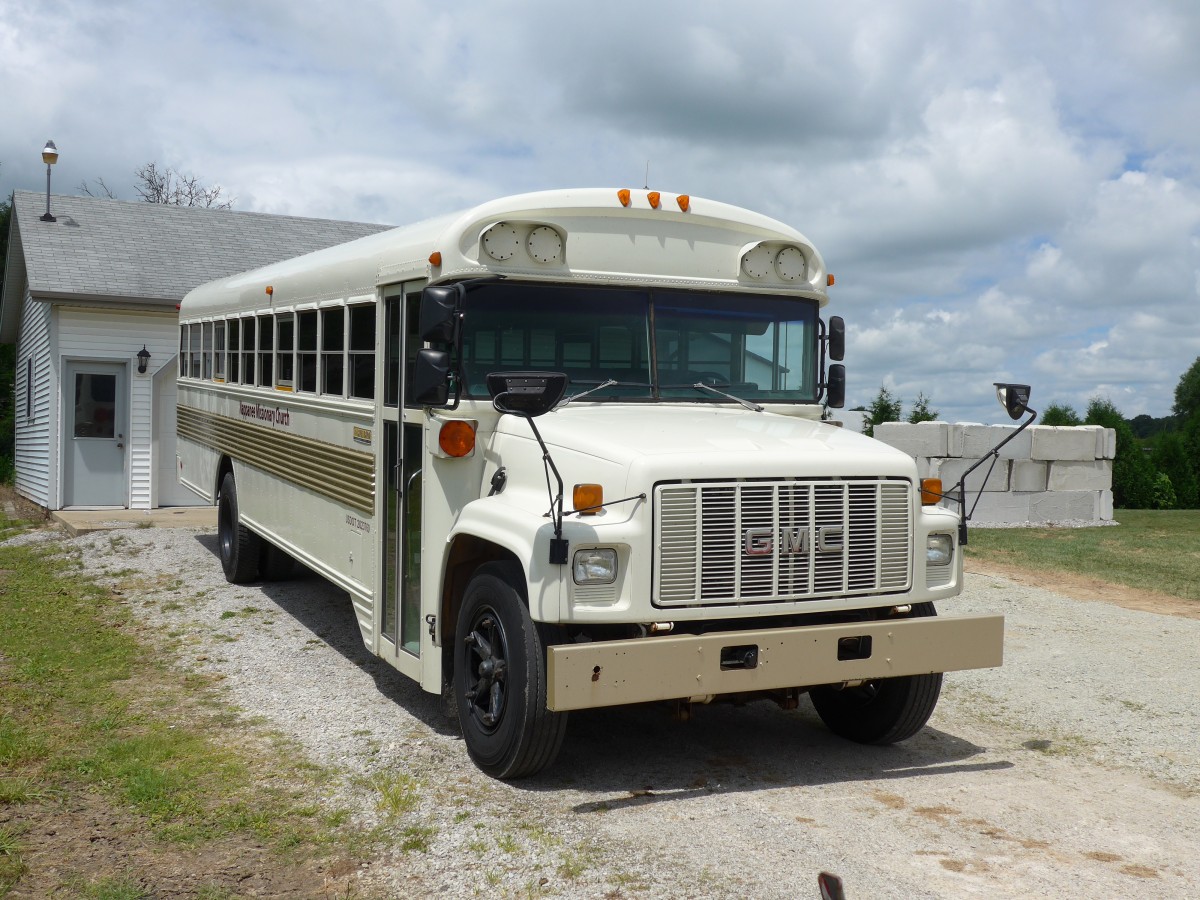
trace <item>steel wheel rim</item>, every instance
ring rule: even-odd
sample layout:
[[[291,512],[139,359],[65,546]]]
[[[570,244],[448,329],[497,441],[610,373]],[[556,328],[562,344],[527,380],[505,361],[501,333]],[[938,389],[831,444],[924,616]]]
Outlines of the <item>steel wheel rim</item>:
[[[471,720],[483,733],[492,734],[498,729],[503,719],[507,698],[507,676],[508,660],[507,637],[502,623],[493,609],[485,607],[476,614],[466,639],[465,665],[468,682],[465,693]]]

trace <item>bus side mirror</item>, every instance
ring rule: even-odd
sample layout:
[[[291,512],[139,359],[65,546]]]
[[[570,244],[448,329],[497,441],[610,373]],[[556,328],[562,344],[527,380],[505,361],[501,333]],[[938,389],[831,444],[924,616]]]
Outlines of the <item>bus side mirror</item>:
[[[843,318],[839,316],[832,316],[829,321],[829,338],[828,353],[831,360],[839,361],[844,358],[845,344],[845,327]]]
[[[567,374],[554,372],[501,372],[487,374],[487,387],[496,409],[502,413],[509,413],[528,418],[541,416],[555,407],[565,392],[568,379]]]
[[[421,295],[418,329],[422,342],[449,343],[453,341],[456,321],[464,291],[460,284],[445,286],[429,286],[424,288]]]
[[[1003,383],[994,383],[998,400],[1013,420],[1019,419],[1027,409],[1031,393],[1031,387],[1027,385]]]
[[[420,406],[444,406],[448,403],[450,366],[449,354],[445,351],[425,348],[418,351],[413,368],[412,401]]]
[[[840,363],[829,366],[827,390],[827,405],[831,408],[843,408],[845,400],[845,366]]]

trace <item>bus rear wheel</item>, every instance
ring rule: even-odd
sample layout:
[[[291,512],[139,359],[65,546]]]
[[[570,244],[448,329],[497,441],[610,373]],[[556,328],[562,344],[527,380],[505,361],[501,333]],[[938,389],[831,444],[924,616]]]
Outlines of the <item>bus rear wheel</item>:
[[[850,687],[820,686],[809,691],[811,701],[821,719],[837,735],[862,744],[884,745],[906,740],[922,729],[932,714],[939,698],[943,675],[934,673],[879,679]],[[932,603],[914,605],[911,617],[937,615]]]
[[[227,472],[222,480],[218,505],[218,537],[222,566],[227,582],[238,584],[252,581],[257,577],[261,547],[261,538],[240,522],[235,479],[232,472]]]
[[[467,586],[456,629],[454,655],[454,691],[458,718],[470,757],[482,771],[498,779],[515,779],[535,774],[551,764],[559,752],[565,732],[567,715],[548,711],[545,654],[546,638],[553,638],[553,630],[534,622],[515,584],[517,572],[497,563],[481,567]]]

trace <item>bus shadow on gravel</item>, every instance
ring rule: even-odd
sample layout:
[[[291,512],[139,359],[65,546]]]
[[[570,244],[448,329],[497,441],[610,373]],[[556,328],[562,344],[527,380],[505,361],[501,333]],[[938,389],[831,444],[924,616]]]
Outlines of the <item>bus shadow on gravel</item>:
[[[373,680],[380,695],[400,706],[435,732],[444,735],[459,735],[458,725],[444,714],[441,698],[423,691],[419,685],[370,652],[364,644],[350,597],[344,590],[299,564],[296,576],[280,581],[256,581],[249,585],[261,590],[264,597]],[[200,534],[196,540],[220,563],[218,540],[216,534]]]
[[[690,721],[677,721],[666,703],[573,713],[558,761],[541,776],[519,784],[538,791],[580,788],[613,792],[614,797],[573,807],[576,812],[598,811],[717,794],[854,782],[931,777],[1015,768],[1011,760],[979,759],[986,749],[930,725],[907,741],[891,746],[866,746],[847,741],[827,731],[805,697],[797,710],[785,711],[766,700],[740,706],[728,704],[694,708]]]
[[[805,695],[796,710],[784,711],[768,700],[739,705],[724,703],[694,706],[689,721],[678,721],[668,703],[585,710],[571,713],[566,736],[557,761],[540,774],[511,783],[515,788],[536,792],[582,789],[612,792],[614,798],[578,805],[576,812],[599,811],[706,795],[847,782],[913,778],[1014,768],[1012,761],[975,760],[985,749],[930,725],[901,744],[879,747],[854,744],[827,731]],[[300,566],[298,576],[285,581],[253,583],[267,599],[373,680],[379,693],[440,735],[460,737],[458,723],[448,716],[441,697],[428,693],[365,648],[349,595],[320,576]],[[216,535],[205,533],[196,539],[220,562]]]

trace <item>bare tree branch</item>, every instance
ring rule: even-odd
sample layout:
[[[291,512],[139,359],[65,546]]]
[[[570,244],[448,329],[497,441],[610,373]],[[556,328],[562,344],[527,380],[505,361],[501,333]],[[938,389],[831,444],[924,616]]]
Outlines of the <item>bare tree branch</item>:
[[[208,188],[195,175],[183,175],[168,167],[161,169],[152,161],[140,167],[134,173],[141,183],[135,186],[136,193],[146,202],[188,207],[201,207],[227,210],[232,209],[234,200],[220,200],[223,189],[220,185]]]
[[[78,185],[77,189],[87,196],[92,197],[102,197],[108,199],[118,199],[110,187],[107,185],[102,177],[97,177],[94,181],[96,188],[94,192],[85,180]]]

